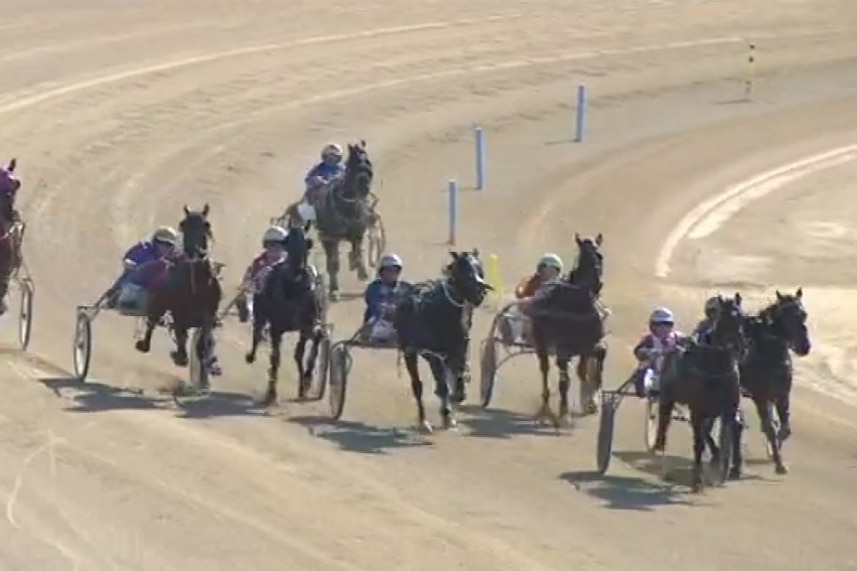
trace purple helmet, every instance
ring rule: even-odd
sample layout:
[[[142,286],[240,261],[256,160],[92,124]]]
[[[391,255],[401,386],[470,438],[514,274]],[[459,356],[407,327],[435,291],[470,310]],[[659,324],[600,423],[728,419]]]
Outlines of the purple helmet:
[[[6,168],[0,167],[0,193],[10,196],[13,196],[20,187],[22,182],[13,174],[16,166],[16,160],[12,159]]]

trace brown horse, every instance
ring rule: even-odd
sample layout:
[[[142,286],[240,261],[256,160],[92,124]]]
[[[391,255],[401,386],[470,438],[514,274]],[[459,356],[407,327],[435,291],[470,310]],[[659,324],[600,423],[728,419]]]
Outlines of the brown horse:
[[[14,200],[22,182],[13,175],[17,165],[17,160],[13,157],[5,168],[0,167],[0,314],[5,313],[7,306],[5,299],[8,292],[10,279],[21,264],[21,251],[22,225],[18,214],[14,207]]]
[[[216,316],[222,297],[222,291],[215,268],[208,256],[208,241],[213,238],[210,222],[208,221],[209,207],[207,203],[201,211],[190,211],[185,205],[184,210],[185,218],[179,223],[179,230],[182,236],[182,255],[178,258],[167,262],[167,279],[161,284],[153,288],[149,295],[146,329],[142,339],[138,340],[135,346],[137,350],[146,353],[150,350],[151,340],[154,329],[166,312],[171,312],[176,348],[170,355],[177,367],[188,366],[189,359],[187,350],[188,332],[189,328],[198,328],[202,331],[195,349],[201,372],[200,385],[205,386],[207,382],[207,364],[214,347],[213,331],[216,324]]]

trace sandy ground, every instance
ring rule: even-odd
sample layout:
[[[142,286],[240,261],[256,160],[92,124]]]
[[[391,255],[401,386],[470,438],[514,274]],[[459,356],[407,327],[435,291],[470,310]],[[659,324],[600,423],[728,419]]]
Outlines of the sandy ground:
[[[853,341],[845,332],[857,305],[853,290],[853,164],[822,171],[756,203],[706,238],[681,244],[668,280],[653,278],[656,252],[671,228],[695,204],[733,182],[808,154],[852,142],[857,129],[857,6],[846,0],[670,1],[434,0],[392,7],[388,3],[210,2],[0,1],[0,119],[3,155],[17,154],[25,184],[21,204],[29,225],[26,254],[38,287],[32,356],[3,351],[0,458],[0,568],[12,570],[103,569],[415,569],[660,569],[679,565],[702,571],[738,567],[787,570],[856,568],[857,460]],[[285,402],[274,411],[259,411],[252,399],[263,389],[264,369],[240,361],[247,333],[231,322],[220,337],[226,373],[212,398],[179,409],[156,391],[180,373],[170,366],[163,338],[146,358],[133,352],[132,323],[107,314],[96,322],[94,380],[82,388],[67,381],[75,305],[93,301],[114,278],[122,249],[160,223],[177,223],[182,204],[212,204],[217,258],[226,262],[230,288],[253,252],[267,219],[298,194],[300,177],[325,141],[365,138],[379,167],[381,206],[391,245],[406,258],[412,278],[432,276],[445,258],[444,184],[450,176],[472,186],[472,124],[483,125],[489,140],[489,189],[462,196],[461,245],[499,254],[507,287],[547,248],[571,257],[573,232],[605,232],[611,326],[609,381],[616,385],[629,371],[628,349],[653,304],[672,303],[689,325],[710,289],[741,289],[757,304],[778,287],[806,286],[815,352],[801,364],[795,407],[795,435],[785,450],[792,474],[779,479],[766,461],[756,425],[747,437],[750,462],[745,480],[692,497],[686,490],[687,437],[675,426],[671,448],[676,483],[665,483],[643,450],[641,406],[627,401],[621,408],[614,461],[607,478],[594,476],[595,419],[558,436],[531,423],[538,395],[535,363],[524,357],[505,367],[493,411],[466,410],[461,432],[418,437],[407,383],[396,375],[395,354],[363,352],[357,356],[344,421],[329,424],[324,406]],[[571,144],[572,95],[581,81],[592,93],[588,142]],[[747,40],[758,44],[757,95],[753,103],[739,103]],[[332,309],[338,337],[355,329],[362,308],[352,300]],[[491,319],[486,309],[475,324],[480,337]],[[14,323],[6,317],[4,335],[12,347]]]

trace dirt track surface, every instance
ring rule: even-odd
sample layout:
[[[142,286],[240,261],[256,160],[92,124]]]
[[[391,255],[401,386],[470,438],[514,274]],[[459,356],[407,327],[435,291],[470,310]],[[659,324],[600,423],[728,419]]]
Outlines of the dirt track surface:
[[[700,200],[756,172],[854,141],[857,130],[857,5],[848,0],[725,2],[615,0],[599,2],[435,0],[390,8],[390,3],[201,1],[128,3],[0,0],[0,153],[20,157],[23,213],[29,224],[26,255],[37,284],[34,358],[4,351],[0,408],[0,568],[12,570],[104,569],[491,570],[742,568],[789,570],[857,568],[857,429],[848,307],[853,306],[853,165],[830,168],[754,204],[704,240],[679,245],[669,279],[653,278],[657,249],[676,222]],[[652,306],[668,302],[691,324],[708,290],[740,288],[755,302],[771,294],[769,287],[805,285],[815,344],[814,355],[802,361],[795,399],[795,435],[784,451],[792,472],[782,479],[765,460],[757,420],[748,434],[746,479],[693,497],[686,488],[689,447],[685,426],[674,426],[670,448],[676,483],[665,483],[643,449],[641,405],[627,400],[620,409],[613,465],[603,480],[593,475],[596,419],[585,419],[559,436],[530,422],[538,397],[536,364],[524,357],[504,368],[493,411],[467,410],[461,432],[418,437],[407,382],[397,376],[394,354],[363,352],[357,356],[344,422],[327,424],[325,406],[286,402],[266,414],[252,403],[264,386],[264,365],[250,368],[240,360],[248,333],[230,322],[220,338],[226,373],[212,398],[179,409],[156,392],[177,375],[161,338],[147,358],[134,354],[131,321],[104,315],[95,325],[94,381],[82,388],[67,381],[75,305],[93,301],[115,277],[123,249],[161,223],[177,223],[182,204],[212,204],[217,254],[234,286],[269,218],[299,194],[301,176],[325,141],[365,138],[379,167],[381,208],[392,247],[405,257],[411,278],[431,277],[445,258],[444,184],[450,176],[472,185],[472,123],[483,125],[489,140],[489,190],[462,196],[461,245],[499,254],[507,290],[545,249],[571,257],[573,232],[604,232],[608,269],[606,299],[613,309],[608,372],[614,386],[629,372],[628,350]],[[581,81],[592,90],[589,142],[570,144],[571,95]],[[753,104],[739,104],[747,38],[758,44],[758,94]],[[338,338],[354,330],[363,308],[349,300],[332,310]],[[483,311],[475,328],[483,336],[491,312]],[[360,284],[346,277],[345,288],[359,292]],[[282,392],[295,390],[289,375]],[[10,343],[14,323],[5,317]]]

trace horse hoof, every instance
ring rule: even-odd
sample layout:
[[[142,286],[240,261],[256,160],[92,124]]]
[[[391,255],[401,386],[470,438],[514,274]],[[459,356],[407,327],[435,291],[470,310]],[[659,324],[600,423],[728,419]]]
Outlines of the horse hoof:
[[[451,400],[456,404],[462,404],[466,399],[466,393],[462,392],[460,392],[453,395]]]
[[[150,350],[150,346],[143,341],[144,340],[139,340],[135,343],[135,347],[137,351],[144,353],[148,353]]]
[[[584,412],[588,415],[592,415],[597,414],[599,410],[598,407],[597,403],[590,401],[585,408]]]
[[[427,420],[422,420],[420,424],[420,431],[424,433],[433,433],[433,427],[431,423]]]
[[[786,426],[782,426],[777,433],[777,437],[780,443],[782,443],[788,439],[791,435],[791,431],[790,427]]]
[[[340,300],[340,293],[337,291],[331,291],[329,294],[329,298],[331,302],[336,302]]]
[[[691,489],[692,493],[697,494],[701,494],[704,490],[704,486],[702,482],[694,482]]]
[[[737,468],[733,467],[729,472],[728,477],[729,480],[739,480],[741,477],[741,470]]]
[[[184,355],[174,351],[170,355],[175,365],[179,367],[183,367],[188,366],[188,359],[187,355]]]
[[[277,404],[278,398],[276,391],[268,391],[262,401],[262,405],[267,407],[268,406],[272,406]]]
[[[781,464],[775,467],[775,473],[778,475],[784,475],[788,474],[788,469],[785,465]]]
[[[360,267],[357,271],[357,276],[360,281],[365,281],[369,279],[369,277],[368,273],[365,269],[361,268]]]

